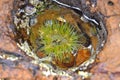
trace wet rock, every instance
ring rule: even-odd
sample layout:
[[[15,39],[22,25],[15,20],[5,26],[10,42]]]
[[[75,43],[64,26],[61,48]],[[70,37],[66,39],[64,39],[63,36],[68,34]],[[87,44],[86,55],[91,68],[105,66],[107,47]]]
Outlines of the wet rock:
[[[120,27],[120,4],[119,6],[120,2],[119,0],[110,0],[112,1],[106,0],[97,0],[97,6],[94,8],[90,8],[94,11],[92,12],[99,12],[103,15],[106,22],[106,26],[108,31],[108,35],[106,44],[102,51],[101,51],[97,57],[99,60],[97,64],[91,69],[91,72],[93,73],[93,77],[92,75],[91,80],[119,80],[120,78],[120,73],[119,75],[120,69],[119,65],[120,63],[120,57],[119,59],[120,53],[119,47],[120,48]],[[42,75],[40,70],[38,68],[36,74],[34,71],[34,66],[28,67],[25,66],[29,66],[34,64],[29,64],[29,62],[22,62],[22,61],[17,65],[16,66],[15,62],[8,61],[9,63],[7,66],[7,62],[2,61],[4,62],[0,63],[0,78],[2,79],[19,80],[53,80],[57,79],[64,80],[71,80],[71,79],[67,77],[55,76],[49,76],[47,77]],[[17,46],[15,41],[11,39],[11,36],[14,37],[13,33],[10,27],[11,17],[10,19],[11,15],[10,12],[11,12],[13,0],[1,0],[0,3],[0,48],[6,50],[13,52],[16,52],[21,53],[21,52]],[[79,7],[82,5],[79,5],[79,1],[78,0],[77,5],[75,3],[74,5]],[[74,79],[80,80],[81,78],[79,77],[77,78]],[[67,0],[63,0],[61,1],[65,1]],[[85,2],[84,0],[83,4]]]

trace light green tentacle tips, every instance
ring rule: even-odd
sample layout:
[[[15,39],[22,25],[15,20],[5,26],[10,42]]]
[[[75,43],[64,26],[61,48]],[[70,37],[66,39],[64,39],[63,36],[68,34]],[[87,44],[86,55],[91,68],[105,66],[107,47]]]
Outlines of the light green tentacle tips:
[[[78,49],[80,45],[78,39],[79,41],[79,34],[78,36],[77,32],[74,27],[67,23],[60,23],[57,21],[48,21],[50,22],[45,24],[39,28],[40,44],[43,45],[45,45],[39,49],[41,50],[39,51],[43,51],[45,54],[54,56],[55,57],[59,59],[60,60],[61,60],[66,56],[63,54],[68,54],[68,55],[72,53],[74,50],[78,50]]]

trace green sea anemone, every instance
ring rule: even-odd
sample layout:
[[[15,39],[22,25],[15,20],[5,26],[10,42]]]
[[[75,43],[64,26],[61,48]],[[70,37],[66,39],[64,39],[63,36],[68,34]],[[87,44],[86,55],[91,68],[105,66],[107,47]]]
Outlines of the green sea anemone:
[[[40,51],[41,51],[48,55],[55,56],[53,57],[60,59],[58,60],[62,60],[66,57],[65,56],[64,54],[68,54],[68,55],[72,53],[74,50],[78,50],[79,46],[80,48],[79,37],[78,33],[75,28],[76,27],[74,27],[68,23],[61,23],[57,21],[51,21],[53,20],[49,21],[45,24],[39,28],[40,44],[44,46],[40,47]]]

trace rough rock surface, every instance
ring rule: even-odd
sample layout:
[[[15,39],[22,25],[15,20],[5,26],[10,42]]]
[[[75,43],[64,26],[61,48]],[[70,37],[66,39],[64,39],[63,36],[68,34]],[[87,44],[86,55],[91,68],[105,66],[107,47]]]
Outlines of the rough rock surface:
[[[94,74],[93,75],[90,79],[91,80],[120,80],[120,57],[119,59],[120,53],[120,35],[120,0],[97,0],[97,6],[92,5],[90,5],[94,7],[90,7],[92,12],[99,12],[104,15],[104,17],[106,25],[108,32],[107,42],[106,42],[105,46],[102,51],[101,51],[97,57],[99,59],[96,65],[94,65],[90,71]],[[26,61],[22,60],[22,61],[11,62],[6,60],[4,62],[1,58],[0,60],[0,79],[4,79],[17,80],[54,80],[70,80],[70,79],[66,77],[54,76],[47,76],[49,77],[42,76],[41,72],[37,65],[34,65],[27,62],[27,59]],[[18,48],[16,45],[16,44],[12,39],[12,37],[14,37],[12,30],[11,19],[11,13],[13,2],[13,0],[0,0],[0,48],[0,52],[2,52],[1,50],[6,50],[12,52],[22,53]],[[86,4],[90,4],[88,0],[85,0],[88,1]],[[80,80],[79,76],[77,79]],[[96,0],[92,0],[90,1],[95,1]]]
[[[94,73],[94,76],[91,77],[91,80],[120,80],[120,73],[119,75],[120,69],[120,57],[119,59],[120,53],[119,55],[120,51],[120,44],[119,46],[120,42],[120,15],[120,1],[118,0],[110,0],[112,1],[106,0],[98,0],[98,7],[97,5],[98,10],[105,16],[107,31],[108,29],[108,36],[107,41],[105,46],[101,52],[98,57],[100,62],[95,66],[94,67],[91,71]]]
[[[12,37],[12,33],[10,34],[8,32],[11,32],[10,26],[12,25],[9,24],[11,20],[10,16],[11,16],[10,12],[11,14],[10,9],[11,11],[12,7],[13,0],[9,1],[10,0],[1,0],[0,3],[0,48],[11,51],[15,52],[13,51],[17,51],[17,48],[15,46],[14,41],[13,41],[8,37],[11,35]]]

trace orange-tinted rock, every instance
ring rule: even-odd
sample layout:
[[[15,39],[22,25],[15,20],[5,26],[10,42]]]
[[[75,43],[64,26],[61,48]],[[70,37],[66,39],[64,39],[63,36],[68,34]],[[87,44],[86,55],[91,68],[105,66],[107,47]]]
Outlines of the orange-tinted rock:
[[[105,16],[109,16],[107,17],[113,16],[120,15],[120,8],[119,10],[120,6],[120,1],[118,0],[97,0],[97,7],[100,12]],[[111,4],[112,4],[112,5],[111,6]]]
[[[1,0],[0,3],[0,49],[9,50],[7,51],[15,52],[19,52],[18,49],[18,48],[15,41],[14,41],[8,36],[11,36],[11,34],[13,38],[13,34],[13,33],[10,27],[11,27],[10,22],[11,24],[11,9],[13,8],[12,3],[13,5],[13,0],[9,1],[10,0]]]
[[[79,50],[76,56],[75,62],[75,66],[77,66],[81,64],[90,58],[91,54],[89,50],[85,49],[81,49],[83,50]]]
[[[42,58],[46,56],[43,52],[39,51],[37,51],[36,55],[40,58]]]
[[[120,59],[119,57],[120,55],[120,48],[119,44],[120,40],[120,27],[119,29],[120,19],[120,1],[118,0],[111,0],[114,4],[113,6],[109,6],[108,3],[109,0],[97,0],[98,9],[97,11],[101,13],[105,16],[109,16],[109,18],[105,17],[107,22],[106,21],[108,32],[108,39],[106,44],[103,50],[99,55],[98,58],[100,59],[100,63],[99,63],[92,68],[91,71],[93,74],[93,75],[90,80],[120,80],[120,76],[119,72],[120,68],[119,66],[120,62],[119,63]],[[6,32],[9,31],[8,28],[10,25],[8,20],[10,16],[10,11],[12,7],[13,0],[0,0],[0,33],[2,33],[2,35],[0,35],[0,48],[4,48],[3,49],[15,52],[19,50],[20,49],[16,48],[16,43],[7,36]],[[5,78],[5,79],[9,78],[11,80],[49,80],[57,79],[52,76],[50,79],[50,77],[46,77],[41,74],[41,72],[40,70],[36,76],[36,77],[31,74],[33,72],[29,72],[29,70],[24,68],[17,68],[17,65],[16,67],[12,67],[12,69],[10,69],[9,65],[8,67],[4,65],[4,66],[0,64],[0,78]],[[59,80],[71,80],[68,77],[60,78],[58,77]],[[35,78],[33,78],[34,76]],[[78,80],[80,80],[79,78]]]
[[[95,74],[91,77],[91,80],[119,80],[120,78],[120,73],[119,75],[120,69],[120,65],[119,67],[120,61],[120,44],[119,46],[120,42],[120,25],[119,27],[120,21],[120,1],[118,0],[98,0],[98,11],[100,11],[104,16],[108,16],[109,17],[105,17],[107,30],[108,30],[108,36],[107,41],[103,49],[99,54],[98,57],[100,61],[98,64],[91,69],[91,72]],[[111,3],[112,1],[113,5],[107,4],[110,3]]]

